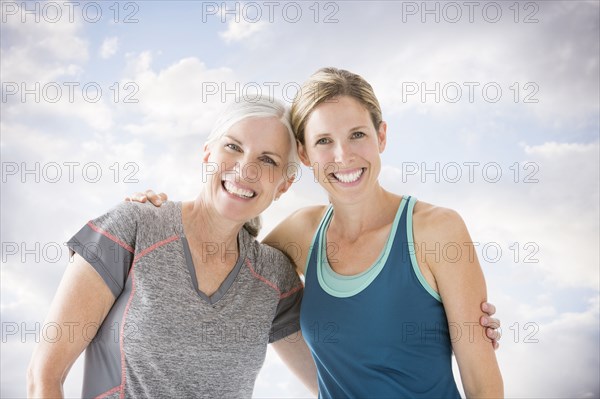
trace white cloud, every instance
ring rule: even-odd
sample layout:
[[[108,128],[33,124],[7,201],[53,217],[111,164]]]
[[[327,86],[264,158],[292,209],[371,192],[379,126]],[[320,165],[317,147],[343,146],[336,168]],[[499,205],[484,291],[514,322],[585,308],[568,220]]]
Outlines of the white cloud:
[[[37,23],[22,23],[20,18],[21,8],[17,6],[19,10],[15,15],[6,15],[6,23],[2,22],[2,46],[0,50],[0,63],[2,70],[2,82],[40,82],[45,83],[58,79],[68,77],[72,80],[82,73],[82,64],[88,60],[88,42],[79,36],[81,29],[81,23],[77,21],[69,22],[69,18],[62,18],[54,23],[47,22],[44,18]]]
[[[568,398],[596,398],[600,393],[598,371],[600,367],[598,356],[599,350],[599,318],[598,297],[590,299],[589,308],[582,312],[562,313],[546,321],[540,321],[539,309],[532,307],[527,315],[523,314],[521,318],[505,321],[500,349],[497,354],[504,380],[506,397],[533,398],[545,397]],[[506,302],[499,300],[500,310],[509,310],[511,305],[519,305],[514,299]]]
[[[222,22],[228,21],[226,30],[217,33],[226,43],[238,42],[249,38],[261,31],[266,27],[266,22],[262,20],[262,13],[266,10],[261,10],[261,5],[253,4],[235,3],[234,8],[230,8],[223,2],[218,9],[218,13]]]
[[[599,213],[600,150],[598,142],[586,144],[576,143],[561,143],[550,142],[537,146],[525,146],[525,150],[539,166],[540,174],[540,182],[529,189],[528,201],[531,214],[529,228],[532,237],[536,237],[541,245],[539,271],[544,273],[544,277],[554,280],[559,284],[598,288],[600,279],[598,246],[599,232]]]
[[[241,41],[248,38],[264,29],[266,27],[266,23],[262,21],[252,22],[242,20],[238,22],[232,21],[234,20],[228,22],[227,30],[225,31],[219,32],[219,36],[227,43]]]
[[[138,117],[127,124],[126,131],[137,134],[146,134],[157,137],[172,138],[198,134],[206,134],[210,129],[224,103],[242,95],[241,90],[235,89],[241,87],[233,71],[228,68],[208,68],[205,63],[194,57],[182,59],[159,71],[152,70],[152,56],[149,52],[129,56],[127,77],[123,80],[133,82],[140,88],[135,98],[139,99],[139,104],[130,104],[129,110],[136,111]]]
[[[100,48],[99,53],[101,58],[106,59],[110,58],[111,57],[117,52],[119,45],[119,41],[118,37],[109,37],[104,40]]]
[[[3,85],[10,86],[9,94],[3,92],[3,121],[27,121],[34,124],[36,120],[64,121],[68,118],[80,119],[87,125],[86,129],[106,130],[112,127],[112,114],[109,110],[111,93],[108,87],[101,87],[98,83],[91,81],[79,81],[89,57],[87,40],[82,37],[82,25],[76,18],[72,23],[66,16],[53,23],[48,22],[42,17],[38,23],[21,23],[18,15],[7,17],[7,23],[3,25],[3,39],[0,57],[1,62]],[[97,87],[103,90],[96,103]],[[45,122],[43,126],[51,130],[51,124]]]
[[[48,132],[59,123],[65,123],[68,119],[82,121],[86,126],[86,130],[109,130],[113,125],[113,118],[114,114],[112,109],[117,105],[111,101],[113,94],[108,87],[103,87],[96,82],[76,82],[78,86],[70,86],[57,82],[41,83],[35,86],[30,85],[26,86],[37,93],[37,100],[32,94],[24,98],[19,93],[8,98],[4,110],[8,114],[4,120],[11,121],[25,121],[29,119],[29,123],[35,123],[35,120],[49,120],[53,123],[47,123],[44,127]],[[11,135],[11,131],[5,131],[6,134]]]
[[[543,144],[535,146],[531,146],[524,144],[524,149],[527,154],[536,155],[540,156],[546,159],[550,159],[556,157],[565,158],[582,156],[598,154],[599,148],[598,143],[567,143],[547,142]]]

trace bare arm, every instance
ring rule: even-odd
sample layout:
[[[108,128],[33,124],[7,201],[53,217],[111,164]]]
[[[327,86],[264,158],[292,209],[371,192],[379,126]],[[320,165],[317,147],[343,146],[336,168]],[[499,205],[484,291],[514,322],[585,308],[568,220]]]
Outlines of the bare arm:
[[[322,213],[325,207],[320,206],[300,209],[288,217],[272,230],[262,242],[276,248],[287,254],[292,259],[299,275],[303,274],[310,245]],[[287,366],[316,397],[318,395],[317,370],[308,347],[307,347],[300,331],[272,344],[277,353]]]
[[[54,323],[61,328],[62,333],[57,341],[41,340],[34,351],[27,372],[27,385],[28,397],[60,398],[64,397],[63,384],[72,365],[87,346],[93,337],[88,335],[90,331],[83,334],[83,325],[95,325],[100,326],[114,303],[115,299],[111,291],[93,267],[79,255],[75,254],[73,258],[73,262],[68,265],[52,304],[45,323]]]
[[[467,397],[499,398],[504,396],[502,379],[493,348],[489,343],[485,330],[480,324],[482,313],[479,305],[487,299],[485,280],[466,227],[462,219],[456,212],[442,208],[431,208],[424,217],[425,223],[419,223],[423,227],[420,241],[424,241],[429,248],[434,247],[437,242],[441,248],[448,243],[455,243],[463,249],[465,244],[468,250],[464,250],[451,260],[440,257],[430,258],[425,262],[433,275],[445,309],[452,339],[452,345],[459,367],[461,378]],[[415,228],[415,238],[417,233]]]
[[[272,346],[287,366],[301,381],[310,391],[316,397],[318,394],[317,371],[309,349],[306,344],[300,331],[290,335],[273,343]]]
[[[299,275],[303,275],[311,243],[319,223],[326,209],[326,206],[313,206],[300,209],[289,216],[278,225],[263,239],[263,243],[278,249],[286,254],[294,263],[297,271]]]

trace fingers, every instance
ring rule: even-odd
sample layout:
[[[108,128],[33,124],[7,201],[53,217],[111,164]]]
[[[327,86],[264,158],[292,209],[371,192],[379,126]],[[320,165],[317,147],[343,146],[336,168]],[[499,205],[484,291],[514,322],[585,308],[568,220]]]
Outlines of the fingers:
[[[163,193],[157,194],[152,190],[148,189],[143,193],[137,192],[130,196],[125,198],[126,201],[131,201],[144,203],[149,200],[153,205],[157,206],[161,206],[162,203],[168,200],[167,194]]]
[[[481,306],[482,311],[487,314],[480,318],[480,324],[486,328],[486,333],[487,337],[491,339],[494,350],[497,350],[499,347],[499,341],[501,337],[501,333],[499,330],[501,324],[499,319],[491,317],[496,311],[496,307],[492,304],[487,302],[483,302]]]
[[[496,313],[496,307],[492,304],[488,302],[483,302],[481,305],[481,310],[491,316]]]
[[[488,338],[495,341],[499,341],[501,337],[501,333],[499,330],[491,328],[486,328],[486,334]]]
[[[487,337],[491,340],[494,350],[499,348],[499,341],[501,337],[501,332],[499,331],[500,325],[500,320],[495,318],[485,315],[480,317],[480,324],[485,327],[485,332]]]
[[[498,319],[487,316],[482,316],[480,319],[480,324],[485,327],[486,335],[491,341],[495,351],[499,348],[499,341],[501,337],[501,332],[499,331],[500,323]]]
[[[147,198],[146,195],[140,192],[137,192],[132,195],[127,197],[125,197],[125,201],[136,202],[142,202],[142,203],[146,202]]]
[[[167,195],[164,193],[156,194],[153,190],[149,189],[150,190],[146,190],[145,195],[152,204],[156,206],[160,206],[163,202],[167,200]]]
[[[497,329],[500,327],[501,323],[499,319],[491,317],[485,315],[480,317],[480,324],[485,327],[487,327],[493,329]]]

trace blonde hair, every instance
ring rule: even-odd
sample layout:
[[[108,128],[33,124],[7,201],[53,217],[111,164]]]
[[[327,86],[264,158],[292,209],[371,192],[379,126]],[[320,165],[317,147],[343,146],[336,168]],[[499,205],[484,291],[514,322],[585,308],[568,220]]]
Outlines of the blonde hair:
[[[359,75],[346,70],[329,67],[318,69],[305,83],[304,83],[294,99],[291,109],[291,124],[297,139],[301,144],[304,144],[304,139],[305,127],[309,117],[314,108],[325,101],[332,99],[339,96],[349,96],[355,99],[367,109],[371,117],[374,127],[377,129],[382,121],[382,117],[381,108],[371,85],[363,78]]]
[[[232,126],[245,118],[273,117],[277,118],[286,128],[290,142],[290,152],[288,156],[288,164],[292,164],[292,168],[297,168],[299,163],[297,151],[297,143],[291,125],[289,109],[281,102],[273,98],[261,96],[256,99],[248,100],[244,98],[240,98],[227,106],[220,115],[207,139],[206,144],[210,146],[223,137]],[[245,228],[253,237],[257,236],[262,226],[260,215],[243,224]]]

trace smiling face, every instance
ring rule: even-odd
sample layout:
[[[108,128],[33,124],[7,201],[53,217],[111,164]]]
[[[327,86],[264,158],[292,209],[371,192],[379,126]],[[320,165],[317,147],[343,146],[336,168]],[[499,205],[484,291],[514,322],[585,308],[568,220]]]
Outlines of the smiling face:
[[[381,122],[379,128],[375,128],[368,110],[355,99],[348,96],[340,96],[324,102],[315,107],[307,120],[304,134],[305,142],[299,148],[299,154],[304,164],[313,167],[313,171],[319,184],[327,190],[332,200],[345,202],[354,201],[370,191],[378,185],[377,181],[381,166],[380,153],[384,150],[386,141],[386,122]]]
[[[275,117],[248,117],[232,125],[222,137],[209,145],[205,146],[204,162],[214,165],[215,174],[210,175],[207,193],[212,204],[221,216],[237,222],[244,222],[257,216],[269,206],[271,202],[285,192],[291,184],[294,176],[286,176],[288,159],[291,147],[290,137],[285,126]]]

